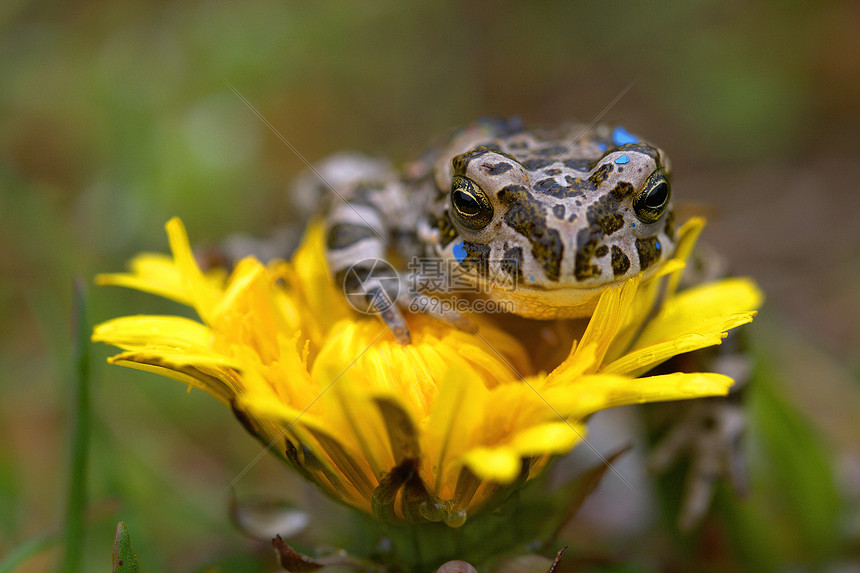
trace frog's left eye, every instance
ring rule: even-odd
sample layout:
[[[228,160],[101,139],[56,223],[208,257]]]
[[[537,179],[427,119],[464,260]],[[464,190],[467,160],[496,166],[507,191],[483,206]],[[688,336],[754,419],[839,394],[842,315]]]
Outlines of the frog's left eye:
[[[494,212],[493,207],[484,191],[470,179],[460,175],[455,175],[452,180],[451,197],[452,213],[457,221],[464,227],[471,230],[478,230],[483,228],[492,220]]]
[[[669,183],[664,172],[657,171],[651,175],[639,193],[634,199],[633,204],[635,214],[638,219],[644,223],[652,223],[657,221],[663,214],[668,206],[671,194],[671,191]]]

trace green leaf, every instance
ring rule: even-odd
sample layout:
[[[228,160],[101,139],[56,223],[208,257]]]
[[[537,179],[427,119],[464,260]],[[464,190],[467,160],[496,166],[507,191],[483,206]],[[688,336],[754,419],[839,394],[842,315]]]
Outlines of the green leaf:
[[[754,564],[756,569],[772,569],[783,567],[788,563],[809,565],[820,564],[835,555],[840,539],[838,527],[841,507],[831,460],[825,442],[810,420],[789,401],[780,385],[785,375],[777,365],[765,357],[758,356],[758,375],[749,388],[748,404],[753,452],[751,457],[752,475],[751,496],[743,502],[727,505],[734,545],[747,563]]]
[[[125,522],[119,520],[117,527],[113,550],[113,573],[135,573],[139,572],[137,560],[132,547],[129,533]]]

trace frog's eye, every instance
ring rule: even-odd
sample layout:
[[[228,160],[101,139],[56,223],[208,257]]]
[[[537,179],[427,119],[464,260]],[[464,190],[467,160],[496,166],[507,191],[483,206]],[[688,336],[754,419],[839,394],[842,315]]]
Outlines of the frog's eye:
[[[492,220],[494,212],[493,207],[484,191],[468,178],[460,175],[455,175],[452,180],[451,197],[452,213],[457,221],[464,227],[471,230],[478,230],[484,227]]]
[[[639,193],[634,199],[633,204],[634,211],[637,218],[644,223],[652,223],[657,221],[664,213],[668,205],[671,193],[670,186],[665,174],[660,170],[651,175]]]

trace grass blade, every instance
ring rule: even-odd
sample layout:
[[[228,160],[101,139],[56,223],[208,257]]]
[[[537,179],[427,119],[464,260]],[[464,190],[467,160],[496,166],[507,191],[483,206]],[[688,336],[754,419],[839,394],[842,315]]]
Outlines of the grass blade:
[[[64,530],[65,540],[63,555],[59,570],[64,573],[73,573],[80,571],[85,533],[86,506],[87,502],[86,479],[89,442],[90,414],[89,390],[90,360],[89,326],[87,320],[83,282],[78,277],[73,284],[74,300],[73,329],[74,369],[72,421],[67,494]]]

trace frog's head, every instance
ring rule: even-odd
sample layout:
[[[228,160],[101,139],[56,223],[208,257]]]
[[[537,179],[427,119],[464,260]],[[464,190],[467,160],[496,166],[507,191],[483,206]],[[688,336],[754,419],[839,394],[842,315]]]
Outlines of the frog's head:
[[[542,316],[579,316],[591,311],[601,290],[642,272],[652,272],[675,251],[668,162],[661,150],[631,137],[623,141],[611,136],[606,143],[595,137],[567,147],[563,140],[546,141],[524,132],[518,140],[516,135],[477,145],[452,157],[449,168],[437,173],[437,184],[448,188],[447,209],[440,225],[449,227],[439,246],[439,255],[453,259],[494,297],[515,302],[515,313],[538,318]]]

